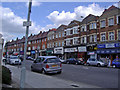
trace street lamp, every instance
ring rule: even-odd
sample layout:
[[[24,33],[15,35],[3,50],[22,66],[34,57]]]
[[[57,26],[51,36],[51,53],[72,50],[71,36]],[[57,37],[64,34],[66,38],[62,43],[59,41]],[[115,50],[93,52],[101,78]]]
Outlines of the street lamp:
[[[22,90],[22,87],[23,89],[25,85],[25,81],[26,67],[25,66],[26,58],[27,44],[28,36],[29,26],[31,26],[30,18],[31,8],[32,4],[32,0],[29,1],[29,6],[28,13],[27,22],[23,22],[23,26],[26,26],[26,34],[25,41],[24,54],[24,59],[22,65],[21,73],[20,82],[20,90]]]

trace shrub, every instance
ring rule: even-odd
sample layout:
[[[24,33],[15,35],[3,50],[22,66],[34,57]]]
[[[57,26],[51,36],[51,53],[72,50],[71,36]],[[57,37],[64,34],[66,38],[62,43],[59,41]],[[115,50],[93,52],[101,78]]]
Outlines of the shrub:
[[[4,66],[2,66],[2,83],[5,84],[9,84],[10,86],[11,82],[11,73],[9,69],[10,68],[8,68]]]

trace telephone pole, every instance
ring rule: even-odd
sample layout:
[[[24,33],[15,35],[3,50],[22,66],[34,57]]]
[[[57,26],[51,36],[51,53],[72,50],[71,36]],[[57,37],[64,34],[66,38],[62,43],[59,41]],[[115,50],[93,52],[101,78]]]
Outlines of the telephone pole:
[[[25,41],[24,54],[24,59],[22,65],[21,73],[20,82],[20,90],[24,90],[23,89],[25,86],[25,82],[26,70],[26,66],[25,65],[26,61],[26,57],[27,45],[28,36],[29,26],[31,26],[30,18],[31,8],[32,4],[32,0],[29,0],[29,5],[28,14],[27,21],[23,22],[23,26],[26,26],[26,32]]]

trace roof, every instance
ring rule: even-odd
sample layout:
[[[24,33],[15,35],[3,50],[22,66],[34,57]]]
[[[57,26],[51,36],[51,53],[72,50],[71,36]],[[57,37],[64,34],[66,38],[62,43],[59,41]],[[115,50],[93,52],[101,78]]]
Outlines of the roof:
[[[77,21],[78,20],[74,20],[69,23],[67,28],[72,28],[72,27],[80,25],[81,22]]]
[[[106,8],[100,17],[99,20],[113,16],[118,15],[119,15],[120,11],[120,8],[118,8],[112,5],[112,6],[107,9]]]
[[[67,25],[63,25],[63,24],[59,26],[56,31],[62,31],[67,28]]]
[[[49,32],[43,32],[41,36],[41,38],[46,38],[48,33]]]
[[[84,24],[88,23],[92,21],[95,21],[99,19],[99,16],[95,16],[95,15],[90,14],[82,20],[82,24]]]

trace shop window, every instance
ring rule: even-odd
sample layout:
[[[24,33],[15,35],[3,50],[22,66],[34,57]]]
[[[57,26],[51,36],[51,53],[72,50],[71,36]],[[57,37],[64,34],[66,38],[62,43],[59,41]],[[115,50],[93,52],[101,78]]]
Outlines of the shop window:
[[[109,40],[114,40],[114,32],[109,32]]]

